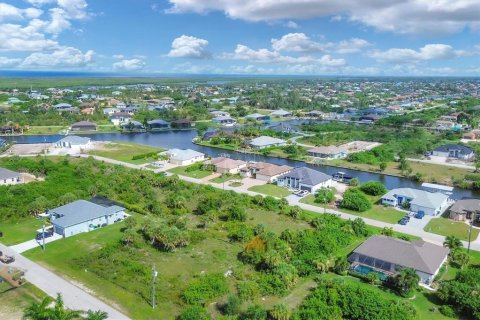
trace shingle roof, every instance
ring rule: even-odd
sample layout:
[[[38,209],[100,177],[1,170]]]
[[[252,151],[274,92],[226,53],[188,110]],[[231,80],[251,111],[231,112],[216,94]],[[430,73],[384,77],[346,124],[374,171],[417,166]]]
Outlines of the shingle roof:
[[[155,120],[148,121],[147,124],[151,125],[153,124],[168,125],[170,124],[166,121],[161,119],[153,119]]]
[[[275,115],[282,116],[289,115],[292,113],[287,111],[286,111],[282,109],[278,109],[280,110],[276,110],[270,113],[270,115]]]
[[[292,167],[285,165],[280,166],[271,164],[273,165],[264,167],[257,171],[257,174],[269,176],[275,176],[281,174],[282,174],[293,169]]]
[[[448,196],[442,193],[436,192],[434,193],[423,190],[410,188],[399,188],[395,189],[392,189],[381,198],[392,199],[396,199],[396,196],[404,196],[412,199],[411,204],[420,206],[430,208],[436,209],[437,208],[448,199]]]
[[[463,213],[464,211],[475,212],[480,212],[480,200],[478,199],[463,199],[455,202],[449,210],[455,213]]]
[[[268,115],[264,115],[259,113],[253,113],[255,114],[250,114],[245,117],[246,118],[256,119],[262,117],[268,117]]]
[[[91,139],[87,137],[83,137],[72,135],[71,136],[67,136],[64,138],[58,141],[57,143],[68,143],[72,145],[84,145],[88,143]]]
[[[236,160],[228,158],[223,157],[219,157],[211,160],[211,162],[216,168],[225,169],[232,170],[230,169],[238,168],[241,166],[245,166],[246,162],[240,160]]]
[[[81,126],[79,127],[88,126],[95,126],[96,128],[96,124],[92,122],[85,121],[82,121],[78,122],[72,125],[72,127]]]
[[[87,221],[98,218],[124,210],[124,208],[119,206],[115,205],[109,207],[105,207],[85,200],[79,200],[69,204],[56,208],[49,210],[50,215],[51,214],[63,216],[53,220],[52,223],[59,226],[63,228],[71,226]]]
[[[20,175],[20,173],[9,170],[4,168],[0,168],[0,180],[10,179],[14,178],[18,178]]]
[[[441,152],[448,152],[451,150],[459,150],[461,155],[462,154],[467,155],[473,153],[473,150],[470,148],[462,145],[456,144],[444,144],[446,145],[442,145],[434,149],[434,151]]]
[[[429,274],[434,274],[441,265],[449,253],[449,249],[441,246],[436,245],[420,240],[410,242],[381,235],[371,237],[365,241],[359,246],[353,252],[406,267],[410,267]]]
[[[307,167],[300,167],[302,168],[297,168],[288,173],[281,176],[282,179],[288,177],[300,180],[300,183],[307,185],[314,186],[332,179],[332,177],[321,172]]]

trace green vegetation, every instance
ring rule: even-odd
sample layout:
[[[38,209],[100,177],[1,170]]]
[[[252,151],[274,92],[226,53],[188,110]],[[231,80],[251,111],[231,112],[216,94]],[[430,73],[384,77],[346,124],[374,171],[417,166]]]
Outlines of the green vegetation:
[[[292,193],[287,189],[273,184],[266,184],[264,185],[259,185],[250,187],[248,190],[256,192],[275,197],[281,198],[286,197]]]
[[[169,170],[168,171],[174,174],[185,176],[198,179],[202,179],[211,175],[212,175],[213,171],[209,168],[204,168],[202,163],[197,163],[189,166],[182,166],[173,168]]]
[[[22,310],[32,303],[38,302],[45,297],[45,293],[29,283],[26,283],[20,287],[6,291],[7,292],[0,292],[0,297],[1,301],[0,306],[0,319],[21,319],[23,315]]]
[[[25,218],[18,219],[12,219],[8,221],[1,222],[0,227],[0,232],[3,232],[3,236],[0,240],[0,242],[8,246],[13,245],[27,241],[32,239],[36,236],[35,230],[42,228],[43,220],[39,219]]]
[[[100,149],[93,150],[89,152],[92,156],[93,155],[109,158],[120,161],[135,164],[142,164],[150,162],[158,159],[158,153],[164,151],[164,149],[156,148],[148,146],[130,143],[111,142],[111,143],[106,144]]]
[[[360,190],[364,192],[365,194],[373,196],[379,196],[383,195],[388,192],[386,188],[381,182],[377,181],[368,181],[367,183],[363,184],[360,186]]]
[[[447,218],[439,217],[441,218],[437,218],[431,219],[429,223],[425,226],[424,230],[429,232],[445,236],[454,236],[462,240],[468,241],[468,235],[469,225],[465,223],[461,222],[457,222]],[[479,232],[478,228],[472,228],[472,233],[471,237],[472,241],[478,238]]]
[[[340,204],[341,208],[352,210],[352,211],[363,212],[371,208],[372,205],[369,199],[359,189],[353,188],[349,188],[344,192],[342,200]]]
[[[208,180],[211,182],[217,183],[221,183],[229,181],[242,180],[243,178],[238,174],[234,175],[230,174],[222,174],[221,176]]]

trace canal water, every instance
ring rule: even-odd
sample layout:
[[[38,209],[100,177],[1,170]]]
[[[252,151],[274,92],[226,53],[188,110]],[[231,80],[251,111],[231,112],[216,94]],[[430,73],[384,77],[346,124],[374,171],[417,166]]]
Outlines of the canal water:
[[[280,158],[249,154],[202,146],[192,143],[192,139],[196,137],[196,130],[188,130],[184,131],[168,131],[144,133],[100,133],[85,135],[96,141],[112,141],[127,142],[141,144],[168,149],[170,148],[193,149],[213,157],[223,154],[229,154],[232,159],[270,162],[280,165],[288,165],[294,167],[307,166],[325,173],[331,175],[339,171],[345,172],[348,175],[357,177],[362,183],[371,180],[376,180],[381,182],[389,189],[404,187],[421,188],[420,184],[414,181],[400,177],[389,176],[377,173],[364,172],[350,169],[339,168],[328,166],[305,164],[304,162]],[[34,135],[30,136],[3,137],[4,139],[22,144],[43,143],[53,143],[63,138],[63,135]],[[459,199],[465,197],[480,197],[480,195],[472,191],[455,188],[452,198]]]

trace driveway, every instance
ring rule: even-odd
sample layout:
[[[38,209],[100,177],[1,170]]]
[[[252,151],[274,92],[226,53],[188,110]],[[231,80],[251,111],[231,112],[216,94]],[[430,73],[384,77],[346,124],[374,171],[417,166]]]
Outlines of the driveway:
[[[83,288],[77,286],[34,262],[15,252],[10,248],[0,244],[0,250],[6,254],[15,256],[15,262],[8,265],[25,271],[25,279],[52,297],[56,297],[57,293],[61,294],[67,308],[77,310],[101,310],[107,312],[110,319],[120,320],[129,319],[128,317],[105,303],[89,293]],[[0,262],[0,266],[4,265]]]
[[[18,253],[22,253],[26,251],[34,248],[39,247],[43,244],[43,241],[38,241],[35,239],[34,239],[9,247],[13,250]],[[50,237],[45,239],[45,243],[47,244],[57,240],[62,239],[62,236],[58,234],[54,234]]]

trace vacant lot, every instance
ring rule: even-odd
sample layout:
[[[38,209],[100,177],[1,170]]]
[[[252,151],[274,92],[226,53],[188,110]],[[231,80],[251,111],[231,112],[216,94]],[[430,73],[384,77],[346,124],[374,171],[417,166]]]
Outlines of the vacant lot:
[[[276,185],[270,184],[266,184],[264,185],[259,185],[251,187],[248,190],[279,198],[286,197],[292,193],[287,189]]]
[[[21,287],[14,289],[9,290],[0,294],[0,319],[5,320],[17,320],[22,319],[23,313],[23,309],[27,307],[30,303],[40,301],[46,295],[40,290],[34,286],[28,283],[26,283]]]
[[[42,219],[37,219],[32,217],[18,220],[2,222],[0,226],[0,232],[3,232],[3,236],[0,240],[2,243],[9,246],[24,242],[28,240],[34,239],[36,234],[36,230],[41,228],[44,223]]]
[[[445,236],[454,236],[462,240],[468,241],[468,232],[469,226],[462,222],[456,222],[447,218],[440,217],[442,218],[437,218],[433,219],[426,225],[424,229],[425,231]],[[472,229],[471,241],[477,239],[479,233],[479,229],[473,228]]]
[[[156,154],[165,150],[143,145],[128,143],[123,143],[111,142],[113,143],[100,144],[96,149],[89,152],[89,154],[105,157],[124,162],[135,164],[142,164],[150,162],[156,160]],[[135,159],[135,157],[140,157],[139,159]],[[142,155],[146,155],[144,158]]]
[[[192,165],[196,168],[192,171],[192,166],[184,166],[178,167],[168,170],[170,172],[174,174],[185,176],[193,178],[200,179],[204,178],[210,175],[214,172],[207,170],[203,170],[196,167],[198,167],[195,163],[194,165]]]

